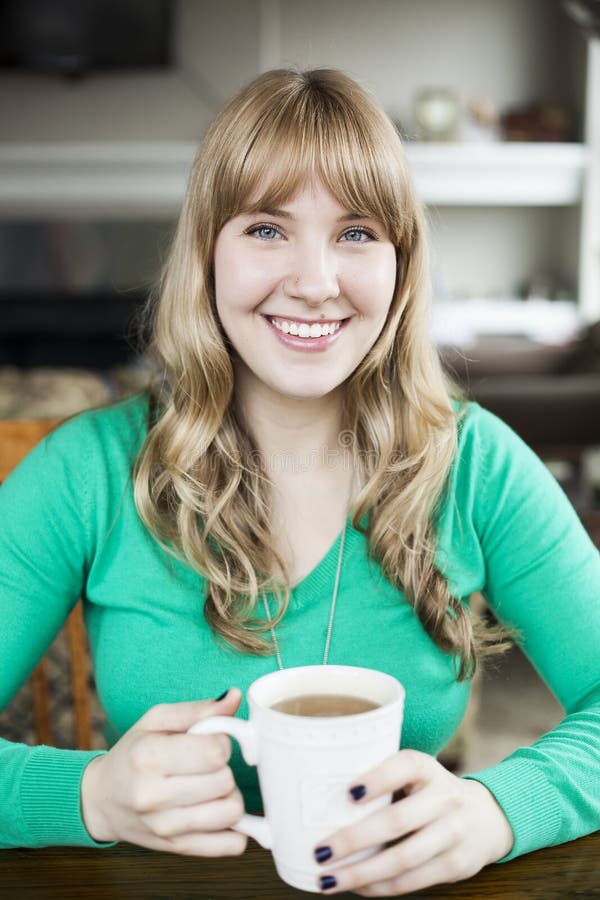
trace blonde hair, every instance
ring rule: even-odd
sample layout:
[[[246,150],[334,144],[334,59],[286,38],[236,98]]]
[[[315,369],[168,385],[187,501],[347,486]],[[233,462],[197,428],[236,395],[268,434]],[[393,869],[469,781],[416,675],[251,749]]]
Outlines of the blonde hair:
[[[277,206],[294,196],[309,176],[317,177],[346,209],[381,220],[397,250],[397,281],[387,320],[376,342],[347,381],[343,414],[344,431],[352,436],[361,485],[351,523],[368,537],[369,554],[378,561],[391,584],[403,591],[435,645],[458,658],[460,680],[473,673],[478,655],[497,649],[499,635],[478,627],[460,601],[451,595],[447,583],[435,564],[435,518],[456,452],[458,416],[451,402],[452,390],[429,338],[429,292],[424,217],[410,181],[401,141],[393,125],[376,101],[348,76],[334,69],[309,71],[273,70],[255,79],[226,105],[207,132],[194,162],[181,215],[153,303],[151,347],[163,382],[155,397],[159,411],[135,464],[135,502],[143,522],[164,546],[180,554],[208,581],[204,614],[214,632],[236,648],[257,654],[273,652],[264,634],[269,625],[255,614],[261,592],[274,592],[278,600],[277,625],[289,601],[289,580],[285,562],[275,548],[270,528],[271,484],[252,439],[239,421],[234,405],[234,372],[228,343],[216,312],[212,264],[216,236],[227,221],[243,211]],[[281,584],[271,574],[275,570],[284,573]]]

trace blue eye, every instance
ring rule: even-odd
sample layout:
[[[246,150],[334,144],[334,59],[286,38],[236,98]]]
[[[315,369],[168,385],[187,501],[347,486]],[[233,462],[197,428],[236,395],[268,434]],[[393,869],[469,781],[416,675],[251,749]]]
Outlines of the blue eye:
[[[363,237],[369,240],[376,240],[375,235],[367,229],[362,227],[357,227],[355,228],[349,229],[341,236],[351,242],[359,243],[367,241],[362,240]]]
[[[246,234],[257,236],[260,240],[270,241],[281,235],[279,231],[275,226],[263,224],[251,227],[252,228],[247,229]]]

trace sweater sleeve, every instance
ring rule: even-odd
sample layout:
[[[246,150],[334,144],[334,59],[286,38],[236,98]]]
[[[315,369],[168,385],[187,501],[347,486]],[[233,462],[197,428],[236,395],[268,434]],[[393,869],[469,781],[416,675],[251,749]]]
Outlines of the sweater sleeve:
[[[508,818],[514,833],[514,846],[504,861],[534,850],[571,840],[600,829],[600,556],[563,491],[542,462],[511,429],[491,414],[480,409],[466,441],[471,445],[462,462],[472,466],[471,481],[480,487],[472,492],[472,515],[485,563],[485,597],[499,619],[517,628],[521,636],[519,643],[532,664],[567,713],[561,723],[530,746],[519,749],[498,764],[467,776],[481,782],[493,793]]]
[[[37,446],[0,487],[0,708],[4,708],[27,678],[60,629],[72,607],[83,593],[93,540],[90,531],[89,498],[84,475],[88,470],[88,434],[81,418],[63,426]],[[86,752],[19,744],[0,739],[0,847],[37,847],[53,845],[105,846],[96,844],[87,833],[81,817],[79,793],[82,774],[89,761],[103,751]]]

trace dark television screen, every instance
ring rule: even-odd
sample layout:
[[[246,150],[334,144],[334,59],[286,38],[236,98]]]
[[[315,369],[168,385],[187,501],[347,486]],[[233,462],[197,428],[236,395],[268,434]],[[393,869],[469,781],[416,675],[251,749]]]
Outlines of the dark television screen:
[[[168,66],[171,62],[172,0],[0,0],[0,67],[75,76],[98,70],[133,69]]]

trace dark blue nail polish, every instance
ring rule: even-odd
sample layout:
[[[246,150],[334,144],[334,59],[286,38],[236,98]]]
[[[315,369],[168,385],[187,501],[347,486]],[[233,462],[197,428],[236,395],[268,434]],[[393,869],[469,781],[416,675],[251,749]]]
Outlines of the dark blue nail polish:
[[[337,886],[337,881],[335,877],[330,875],[325,876],[320,876],[320,885],[321,889],[325,890],[333,888]]]
[[[314,852],[315,858],[318,863],[322,863],[328,860],[332,857],[332,849],[328,846],[323,846],[316,848]]]
[[[349,789],[349,793],[350,793],[353,799],[357,801],[364,797],[366,793],[366,786],[362,785],[357,785]]]
[[[229,689],[228,689],[222,693],[219,697],[217,697],[215,702],[217,702],[225,698],[229,691]]]

